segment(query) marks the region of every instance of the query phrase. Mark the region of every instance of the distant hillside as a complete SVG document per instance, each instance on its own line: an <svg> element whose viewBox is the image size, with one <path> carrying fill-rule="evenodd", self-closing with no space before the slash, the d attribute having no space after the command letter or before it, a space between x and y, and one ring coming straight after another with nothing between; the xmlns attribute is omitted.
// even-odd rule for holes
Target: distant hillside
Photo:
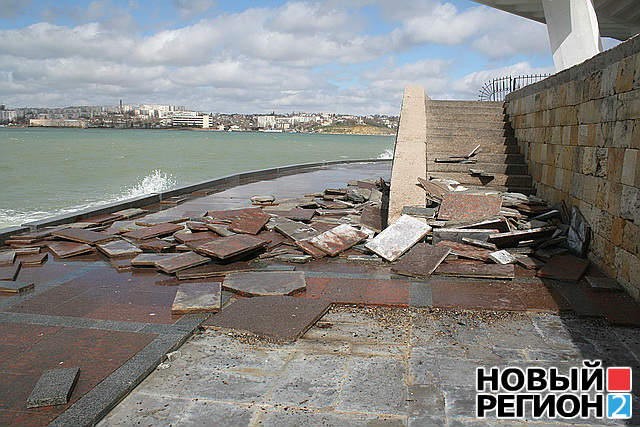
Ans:
<svg viewBox="0 0 640 427"><path fill-rule="evenodd" d="M349 124L338 124L336 125L328 126L316 129L317 132L326 133L346 134L363 135L395 135L396 131L387 127L381 127L364 124L357 124L353 125Z"/></svg>

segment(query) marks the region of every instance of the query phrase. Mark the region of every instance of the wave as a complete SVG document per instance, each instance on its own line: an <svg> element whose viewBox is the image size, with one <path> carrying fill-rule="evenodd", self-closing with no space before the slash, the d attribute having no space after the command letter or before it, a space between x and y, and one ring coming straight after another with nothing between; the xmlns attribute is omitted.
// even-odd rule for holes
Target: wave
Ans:
<svg viewBox="0 0 640 427"><path fill-rule="evenodd" d="M43 219L54 216L63 215L87 209L96 208L106 204L122 201L132 198L154 193L163 192L175 188L178 184L177 180L171 175L158 170L154 170L145 177L138 179L136 183L131 186L122 188L120 192L104 199L100 200L93 200L80 204L65 208L57 209L49 211L45 210L37 210L25 211L10 209L0 209L0 227L5 227L19 225L32 221Z"/></svg>
<svg viewBox="0 0 640 427"><path fill-rule="evenodd" d="M394 150L390 148L386 149L385 150L385 151L381 153L377 156L377 159L393 159L394 154Z"/></svg>

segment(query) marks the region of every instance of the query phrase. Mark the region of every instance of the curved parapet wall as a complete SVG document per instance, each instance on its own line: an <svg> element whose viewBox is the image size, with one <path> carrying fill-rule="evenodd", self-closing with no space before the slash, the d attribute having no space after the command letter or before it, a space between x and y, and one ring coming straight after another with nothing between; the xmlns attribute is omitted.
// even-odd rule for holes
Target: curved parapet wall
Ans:
<svg viewBox="0 0 640 427"><path fill-rule="evenodd" d="M389 159L354 159L352 160L341 160L289 165L266 169L250 171L228 175L188 185L160 193L154 193L118 202L106 204L96 208L88 209L26 223L20 226L13 226L0 229L0 245L10 235L50 226L76 222L93 216L112 213L121 210L130 208L141 207L159 202L168 198L203 189L214 188L220 191L237 185L294 174L321 167L342 164L389 162Z"/></svg>
<svg viewBox="0 0 640 427"><path fill-rule="evenodd" d="M392 167L388 222L392 223L401 216L403 206L415 206L426 207L425 192L417 184L417 177L424 177L426 172L426 95L423 86L407 86L404 92L399 125L395 146L393 163Z"/></svg>

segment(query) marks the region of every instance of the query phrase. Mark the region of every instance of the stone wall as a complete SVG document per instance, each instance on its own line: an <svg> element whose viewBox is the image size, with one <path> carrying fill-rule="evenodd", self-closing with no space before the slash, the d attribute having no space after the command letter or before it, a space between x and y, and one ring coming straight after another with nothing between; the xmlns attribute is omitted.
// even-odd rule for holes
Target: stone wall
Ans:
<svg viewBox="0 0 640 427"><path fill-rule="evenodd" d="M606 272L623 284L634 298L640 298L640 37L636 37L583 63L508 95L505 104L505 109L535 182L538 195L552 202L563 200L569 208L577 206L591 226L593 231L589 254L589 258Z"/></svg>

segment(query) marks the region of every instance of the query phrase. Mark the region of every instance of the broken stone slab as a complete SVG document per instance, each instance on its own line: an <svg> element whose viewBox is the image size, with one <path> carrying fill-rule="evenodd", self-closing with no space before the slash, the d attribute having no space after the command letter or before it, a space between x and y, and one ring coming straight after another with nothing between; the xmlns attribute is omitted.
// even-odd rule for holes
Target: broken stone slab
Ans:
<svg viewBox="0 0 640 427"><path fill-rule="evenodd" d="M624 289L616 280L608 277L592 276L585 276L585 280L589 287L594 290L599 291L623 291Z"/></svg>
<svg viewBox="0 0 640 427"><path fill-rule="evenodd" d="M0 266L6 266L13 265L14 262L16 257L16 253L13 249L8 251L2 252L0 254Z"/></svg>
<svg viewBox="0 0 640 427"><path fill-rule="evenodd" d="M416 217L425 218L435 218L435 208L428 207L412 206L404 206L402 210L402 214L404 214Z"/></svg>
<svg viewBox="0 0 640 427"><path fill-rule="evenodd" d="M460 242L467 244L481 248L491 250L497 250L497 246L495 244L480 240L477 240L472 238L466 237L462 237Z"/></svg>
<svg viewBox="0 0 640 427"><path fill-rule="evenodd" d="M220 224L206 224L206 227L213 232L223 237L228 237L237 234L229 229L229 226Z"/></svg>
<svg viewBox="0 0 640 427"><path fill-rule="evenodd" d="M153 238L136 242L135 245L139 247L140 249L145 250L156 252L160 252L168 250L176 245L174 242L169 242L163 239Z"/></svg>
<svg viewBox="0 0 640 427"><path fill-rule="evenodd" d="M304 263L311 261L314 258L310 255L300 254L292 254L288 253L275 256L273 259L277 261L283 262Z"/></svg>
<svg viewBox="0 0 640 427"><path fill-rule="evenodd" d="M39 253L32 255L28 255L24 256L20 259L20 263L22 267L35 266L41 265L48 260L48 254L45 252Z"/></svg>
<svg viewBox="0 0 640 427"><path fill-rule="evenodd" d="M187 220L186 225L189 230L193 232L202 232L209 231L208 227L206 222L198 221L188 221Z"/></svg>
<svg viewBox="0 0 640 427"><path fill-rule="evenodd" d="M519 222L517 225L517 229L524 230L538 228L549 226L549 222L543 221L532 219L532 220L524 222Z"/></svg>
<svg viewBox="0 0 640 427"><path fill-rule="evenodd" d="M172 236L179 242L185 244L192 242L201 242L214 240L220 238L219 235L210 231L196 232L192 232L185 230L177 232Z"/></svg>
<svg viewBox="0 0 640 427"><path fill-rule="evenodd" d="M120 216L121 218L126 219L134 217L139 215L146 214L148 211L144 209L138 208L128 208L130 209L125 209L120 211L114 212L114 215Z"/></svg>
<svg viewBox="0 0 640 427"><path fill-rule="evenodd" d="M168 222L164 222L159 224L150 226L137 230L125 233L123 236L130 239L144 240L156 237L165 236L174 233L183 229L184 227L180 225Z"/></svg>
<svg viewBox="0 0 640 427"><path fill-rule="evenodd" d="M537 273L538 277L546 278L563 281L579 281L586 271L589 265L589 261L572 255L558 255L550 259Z"/></svg>
<svg viewBox="0 0 640 427"><path fill-rule="evenodd" d="M177 205L182 203L186 201L192 197L189 195L181 195L179 196L174 196L163 199L160 202L161 205Z"/></svg>
<svg viewBox="0 0 640 427"><path fill-rule="evenodd" d="M451 251L449 247L443 246L435 246L425 243L419 243L414 246L397 261L392 267L392 271L398 274L419 277L429 277L437 267L441 264Z"/></svg>
<svg viewBox="0 0 640 427"><path fill-rule="evenodd" d="M273 219L275 224L275 229L285 236L295 241L298 240L306 240L319 234L317 230L310 226L301 222L295 221L280 217L278 217Z"/></svg>
<svg viewBox="0 0 640 427"><path fill-rule="evenodd" d="M448 194L443 197L438 216L438 220L461 221L469 221L474 220L476 221L498 216L500 213L502 201L500 196L488 195L464 194Z"/></svg>
<svg viewBox="0 0 640 427"><path fill-rule="evenodd" d="M483 261L485 262L489 260L489 256L490 250L485 249L476 247L462 243L458 242L448 241L444 240L437 243L437 246L450 248L450 253L460 257L475 260Z"/></svg>
<svg viewBox="0 0 640 427"><path fill-rule="evenodd" d="M488 240L490 235L498 233L498 229L472 229L450 228L433 228L433 242L434 244L444 240L450 241L461 242L463 237L470 238L477 240L484 241Z"/></svg>
<svg viewBox="0 0 640 427"><path fill-rule="evenodd" d="M212 281L199 281L197 282L188 282L180 283L175 296L172 306L171 313L175 315L209 312L209 313L218 312L221 306L221 295L222 291L220 282Z"/></svg>
<svg viewBox="0 0 640 427"><path fill-rule="evenodd" d="M516 256L517 263L523 267L530 270L536 270L544 266L545 262L541 261L536 258L529 256L518 256L517 258Z"/></svg>
<svg viewBox="0 0 640 427"><path fill-rule="evenodd" d="M560 216L560 211L556 209L553 209L545 213L543 213L532 218L531 217L531 221L544 221L553 218L557 216Z"/></svg>
<svg viewBox="0 0 640 427"><path fill-rule="evenodd" d="M322 233L308 240L309 243L324 252L331 256L335 256L357 244L367 238L367 235L359 230L347 224L343 224Z"/></svg>
<svg viewBox="0 0 640 427"><path fill-rule="evenodd" d="M229 229L234 232L238 233L255 235L259 233L260 231L271 218L271 216L263 212L261 209L257 208L238 215L231 223Z"/></svg>
<svg viewBox="0 0 640 427"><path fill-rule="evenodd" d="M550 248L537 249L534 253L537 258L545 260L548 260L558 255L562 255L569 252L567 248L561 247L553 247Z"/></svg>
<svg viewBox="0 0 640 427"><path fill-rule="evenodd" d="M111 235L125 233L132 231L139 230L145 226L138 225L134 220L130 220L126 221L116 221L107 229L103 233Z"/></svg>
<svg viewBox="0 0 640 427"><path fill-rule="evenodd" d="M451 191L446 187L444 186L429 180L418 177L417 179L420 185L427 193L431 198L438 202L439 202Z"/></svg>
<svg viewBox="0 0 640 427"><path fill-rule="evenodd" d="M347 256L347 261L354 262L381 262L382 260L381 258L376 255L366 255L362 254L364 255L351 255Z"/></svg>
<svg viewBox="0 0 640 427"><path fill-rule="evenodd" d="M383 193L377 189L371 189L371 195L368 201L375 205L381 205L382 203Z"/></svg>
<svg viewBox="0 0 640 427"><path fill-rule="evenodd" d="M570 222L567 238L567 246L570 252L574 255L580 257L584 256L587 252L591 236L591 228L586 220L577 207L573 206L571 211Z"/></svg>
<svg viewBox="0 0 640 427"><path fill-rule="evenodd" d="M295 341L300 337L327 312L332 303L327 301L316 299L297 298L288 296L262 296L257 297L241 299L231 304L219 313L204 322L203 327L208 328L230 330L248 333L278 342L286 343Z"/></svg>
<svg viewBox="0 0 640 427"><path fill-rule="evenodd" d="M521 230L502 233L491 234L489 237L489 241L495 243L498 247L513 246L517 246L519 241L543 238L551 236L557 228L554 226L550 226L548 227L544 227L527 230Z"/></svg>
<svg viewBox="0 0 640 427"><path fill-rule="evenodd" d="M377 232L381 232L383 227L382 211L381 207L370 205L366 205L363 209L361 213L360 222L363 225Z"/></svg>
<svg viewBox="0 0 640 427"><path fill-rule="evenodd" d="M459 263L453 264L447 264L443 263L436 269L435 274L439 275L459 277L470 278L508 279L512 279L515 278L515 270L513 264L504 265L496 264L463 264Z"/></svg>
<svg viewBox="0 0 640 427"><path fill-rule="evenodd" d="M275 196L271 195L257 195L250 198L251 202L255 204L269 204L274 202L275 200Z"/></svg>
<svg viewBox="0 0 640 427"><path fill-rule="evenodd" d="M40 247L25 247L21 248L16 248L12 250L14 251L16 256L31 255L35 255L39 253L40 253L41 249Z"/></svg>
<svg viewBox="0 0 640 427"><path fill-rule="evenodd" d="M212 257L224 260L253 251L263 248L268 244L266 241L257 237L244 234L237 234L229 237L222 237L216 240L210 241L201 245L197 246L196 251Z"/></svg>
<svg viewBox="0 0 640 427"><path fill-rule="evenodd" d="M349 189L346 195L348 199L356 203L362 203L369 200L373 191L370 189L356 187L356 188Z"/></svg>
<svg viewBox="0 0 640 427"><path fill-rule="evenodd" d="M105 254L107 256L111 258L122 257L129 257L137 255L143 251L135 245L127 241L123 240L117 240L115 241L97 245L98 250Z"/></svg>
<svg viewBox="0 0 640 427"><path fill-rule="evenodd" d="M60 405L68 403L70 397L80 374L80 369L76 367L74 368L61 368L49 370L43 373L37 382L27 400L26 408L34 408L46 406Z"/></svg>
<svg viewBox="0 0 640 427"><path fill-rule="evenodd" d="M128 271L132 270L133 266L132 266L131 262L133 258L112 258L109 260L112 267L114 267L118 272Z"/></svg>
<svg viewBox="0 0 640 427"><path fill-rule="evenodd" d="M138 267L142 267L155 266L156 262L164 260L177 256L179 254L172 253L168 254L154 253L144 253L140 254L131 260L131 265Z"/></svg>
<svg viewBox="0 0 640 427"><path fill-rule="evenodd" d="M509 264L513 264L517 261L515 257L509 252L505 250L500 250L493 252L489 253L488 257L497 264L505 265Z"/></svg>
<svg viewBox="0 0 640 427"><path fill-rule="evenodd" d="M315 213L320 216L342 216L355 214L359 213L359 210L355 209L317 209L316 208Z"/></svg>
<svg viewBox="0 0 640 427"><path fill-rule="evenodd" d="M87 244L82 243L70 242L51 242L47 243L47 247L59 258L66 258L82 254L93 252L94 248Z"/></svg>
<svg viewBox="0 0 640 427"><path fill-rule="evenodd" d="M51 234L54 236L66 240L83 243L90 244L96 244L115 239L114 236L99 232L89 230L72 228L68 228L68 229L57 231Z"/></svg>
<svg viewBox="0 0 640 427"><path fill-rule="evenodd" d="M305 289L306 285L304 272L290 271L263 271L259 272L239 272L226 275L222 285L224 289L246 295L255 296L278 295L290 295L294 293Z"/></svg>
<svg viewBox="0 0 640 427"><path fill-rule="evenodd" d="M168 257L155 262L155 267L168 274L174 273L178 271L204 264L212 261L207 257L202 256L194 252L190 251L184 253L178 254L172 257Z"/></svg>
<svg viewBox="0 0 640 427"><path fill-rule="evenodd" d="M297 221L308 222L312 219L315 214L315 209L292 208L288 211L280 215L291 220Z"/></svg>
<svg viewBox="0 0 640 427"><path fill-rule="evenodd" d="M419 241L423 239L432 229L431 227L424 222L408 215L402 215L396 222L392 224L385 229L377 236L364 245L365 247L388 261L395 261Z"/></svg>
<svg viewBox="0 0 640 427"><path fill-rule="evenodd" d="M512 231L506 219L501 218L497 219L491 219L473 223L469 224L462 224L457 226L457 228L466 229L494 229L499 231L497 232L507 232Z"/></svg>
<svg viewBox="0 0 640 427"><path fill-rule="evenodd" d="M317 259L325 257L327 253L312 244L307 240L300 240L295 242L296 246L300 248L304 252L309 255Z"/></svg>
<svg viewBox="0 0 640 427"><path fill-rule="evenodd" d="M224 264L220 264L212 262L202 265L181 270L176 273L176 277L180 280L199 279L218 277L223 277L227 274L237 272L249 271L253 269L247 261L238 261Z"/></svg>
<svg viewBox="0 0 640 427"><path fill-rule="evenodd" d="M189 216L157 216L150 215L136 220L135 224L146 227L150 227L154 226L168 223L177 224L185 222L191 219Z"/></svg>
<svg viewBox="0 0 640 427"><path fill-rule="evenodd" d="M0 280L0 292L11 293L20 293L28 291L34 289L34 283L30 282L26 282L6 281Z"/></svg>

